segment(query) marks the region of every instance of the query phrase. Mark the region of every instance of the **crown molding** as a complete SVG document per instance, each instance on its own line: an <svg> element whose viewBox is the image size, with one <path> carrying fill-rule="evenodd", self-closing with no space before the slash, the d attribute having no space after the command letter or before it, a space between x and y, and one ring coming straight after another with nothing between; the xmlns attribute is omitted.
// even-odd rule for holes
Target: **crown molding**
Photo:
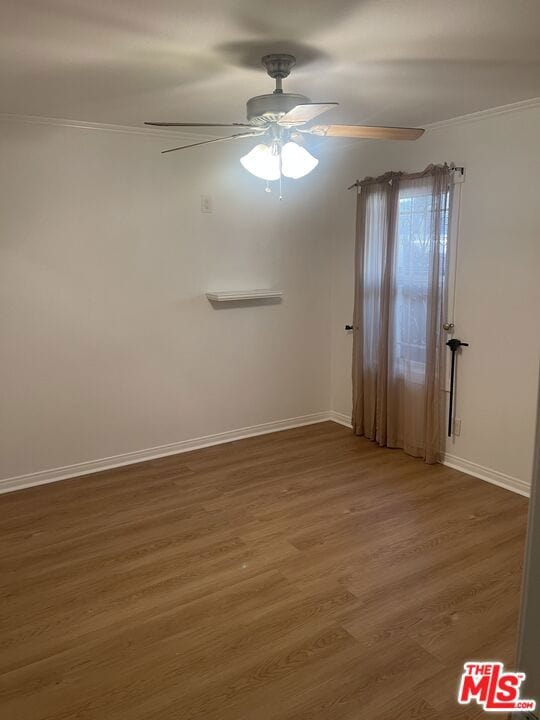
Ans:
<svg viewBox="0 0 540 720"><path fill-rule="evenodd" d="M540 97L525 100L510 104L499 106L452 118L422 125L426 130L430 130L448 127L449 126L463 124L501 115L530 109L540 107Z"/></svg>
<svg viewBox="0 0 540 720"><path fill-rule="evenodd" d="M523 111L540 107L540 96L526 100L486 109L472 113L443 120L431 123L418 123L417 126L423 128L427 131L435 130L453 126L475 122L502 115ZM362 139L357 139L350 142L344 141L340 144L339 149L348 151L351 147L359 147L373 142L372 140ZM392 141L380 141L383 142L394 142Z"/></svg>
<svg viewBox="0 0 540 720"><path fill-rule="evenodd" d="M470 123L497 116L536 108L540 106L540 97L535 97L530 99L510 104L494 107L472 113L443 120L431 123L418 123L417 126L422 127L427 131L435 130L458 125ZM351 148L360 148L375 141L364 139L358 139L347 141L343 139L338 146L335 142L332 145L332 149L335 153L336 150L348 152ZM392 141L379 141L382 142L394 142Z"/></svg>
<svg viewBox="0 0 540 720"><path fill-rule="evenodd" d="M20 114L0 113L0 122L6 122L66 127L89 130L111 132L140 135L152 137L169 138L174 137L182 139L214 139L216 136L194 132L189 132L177 130L160 130L156 128L100 123L59 118ZM540 96L526 100L487 109L431 123L420 123L427 131L481 120L487 118L534 108L540 107ZM354 141L354 145L359 146L367 141L359 139ZM353 143L346 143L347 148Z"/></svg>
<svg viewBox="0 0 540 720"><path fill-rule="evenodd" d="M130 134L164 138L197 139L213 139L217 136L206 135L196 132L189 132L178 130L161 130L157 128L119 125L120 124L112 124L98 123L60 118L54 118L39 116L19 114L0 113L0 122L15 123L21 123L35 125L42 125L73 128L87 130L111 132L123 134Z"/></svg>

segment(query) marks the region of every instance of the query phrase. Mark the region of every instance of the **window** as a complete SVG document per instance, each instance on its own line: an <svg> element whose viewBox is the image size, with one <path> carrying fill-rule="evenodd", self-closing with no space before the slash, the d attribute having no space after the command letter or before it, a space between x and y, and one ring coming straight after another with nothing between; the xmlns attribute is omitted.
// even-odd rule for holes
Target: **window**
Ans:
<svg viewBox="0 0 540 720"><path fill-rule="evenodd" d="M393 289L394 293L394 320L392 327L395 369L398 374L407 374L412 381L423 382L425 377L428 304L433 273L432 263L437 260L446 264L448 241L449 209L449 190L445 191L439 202L434 203L432 192L427 193L423 181L414 180L404 183L399 192ZM433 253L432 240L435 231L438 235L441 251L439 255ZM438 276L443 277L446 271L444 266Z"/></svg>
<svg viewBox="0 0 540 720"><path fill-rule="evenodd" d="M436 462L440 456L443 425L441 419L445 401L445 379L446 335L442 325L452 321L454 268L457 225L455 212L459 198L452 168L446 165L429 165L424 171L412 174L391 171L375 178L368 177L361 182L357 203L356 281L355 294L353 358L353 430L375 440L380 444L402 448L414 456L423 457L428 462Z"/></svg>

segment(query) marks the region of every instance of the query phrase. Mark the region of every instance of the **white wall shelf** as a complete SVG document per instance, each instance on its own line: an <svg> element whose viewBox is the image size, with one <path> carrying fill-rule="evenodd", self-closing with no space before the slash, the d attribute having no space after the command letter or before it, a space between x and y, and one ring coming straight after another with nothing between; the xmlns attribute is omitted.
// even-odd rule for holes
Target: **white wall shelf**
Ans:
<svg viewBox="0 0 540 720"><path fill-rule="evenodd" d="M278 290L260 289L256 289L254 290L220 291L206 292L206 297L212 302L222 302L243 301L269 299L281 299L283 295L282 291Z"/></svg>

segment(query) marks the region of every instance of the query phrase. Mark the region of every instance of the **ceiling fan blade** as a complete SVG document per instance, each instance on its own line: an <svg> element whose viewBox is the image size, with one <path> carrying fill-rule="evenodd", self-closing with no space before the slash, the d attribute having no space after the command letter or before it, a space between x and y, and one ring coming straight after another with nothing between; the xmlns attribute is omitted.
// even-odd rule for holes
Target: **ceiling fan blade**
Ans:
<svg viewBox="0 0 540 720"><path fill-rule="evenodd" d="M278 120L278 125L289 126L306 123L310 121L319 115L331 109L340 103L334 102L330 102L328 103L309 103L297 105L282 117Z"/></svg>
<svg viewBox="0 0 540 720"><path fill-rule="evenodd" d="M245 132L243 133L239 133L229 136L202 141L186 145L176 147L162 151L162 155L163 154L193 147L207 144L231 140L238 139L246 137L255 137L265 133L263 132Z"/></svg>
<svg viewBox="0 0 540 720"><path fill-rule="evenodd" d="M316 125L306 129L300 129L300 131L318 136L327 137L357 138L368 139L397 140L415 140L422 136L425 131L420 128L387 127L373 126L349 125Z"/></svg>
<svg viewBox="0 0 540 720"><path fill-rule="evenodd" d="M254 126L249 124L243 123L180 123L158 122L145 122L144 124L149 126L166 127L252 127Z"/></svg>

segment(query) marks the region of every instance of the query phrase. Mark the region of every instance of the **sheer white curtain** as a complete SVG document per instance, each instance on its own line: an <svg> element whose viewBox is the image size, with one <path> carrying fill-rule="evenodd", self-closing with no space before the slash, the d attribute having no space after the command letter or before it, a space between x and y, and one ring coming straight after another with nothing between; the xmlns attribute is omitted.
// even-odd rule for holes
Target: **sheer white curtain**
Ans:
<svg viewBox="0 0 540 720"><path fill-rule="evenodd" d="M446 258L450 172L448 166L431 166L422 173L411 175L392 173L360 183L357 212L356 272L354 322L353 379L353 430L388 447L398 447L429 462L437 462L441 451L444 402L444 343L442 328L446 299Z"/></svg>

